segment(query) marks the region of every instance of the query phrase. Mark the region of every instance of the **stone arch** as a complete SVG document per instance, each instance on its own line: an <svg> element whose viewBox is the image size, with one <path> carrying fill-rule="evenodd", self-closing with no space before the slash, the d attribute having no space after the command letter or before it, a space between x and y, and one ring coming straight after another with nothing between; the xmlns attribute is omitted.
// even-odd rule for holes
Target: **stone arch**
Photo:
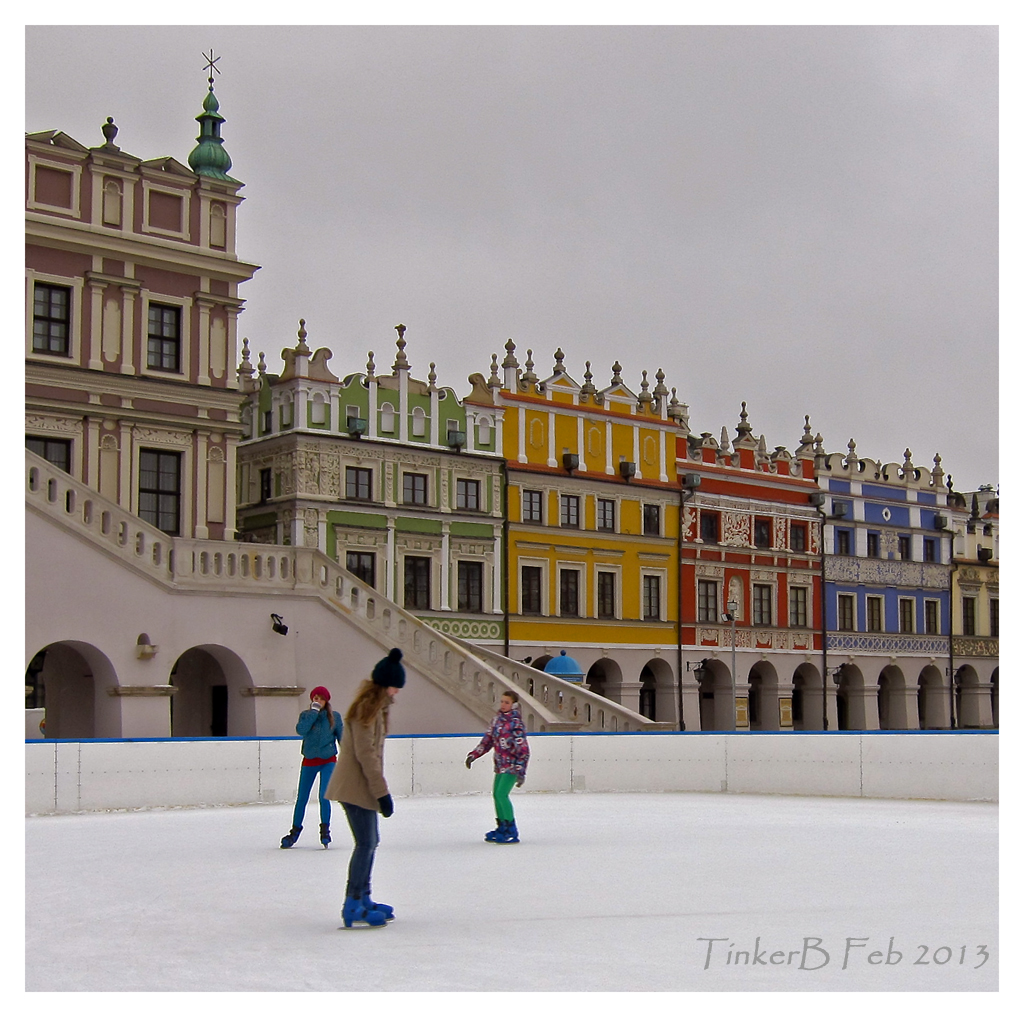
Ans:
<svg viewBox="0 0 1024 1017"><path fill-rule="evenodd" d="M251 688L253 684L248 668L237 654L225 647L215 644L204 644L190 648L180 655L172 668L169 680L176 690L171 703L171 737L241 737L256 735L255 697L243 694L243 689Z"/></svg>
<svg viewBox="0 0 1024 1017"><path fill-rule="evenodd" d="M732 699L732 681L729 669L722 661L709 658L704 661L698 682L700 701L700 729L733 731L736 727L735 705Z"/></svg>
<svg viewBox="0 0 1024 1017"><path fill-rule="evenodd" d="M991 690L986 689L974 666L965 663L956 671L956 713L959 728L980 728L993 726Z"/></svg>
<svg viewBox="0 0 1024 1017"><path fill-rule="evenodd" d="M120 714L117 698L108 694L108 689L119 684L114 667L106 655L93 645L73 640L65 640L50 644L34 655L26 671L26 686L33 688L33 700L45 710L43 731L46 738L73 739L102 738L117 738L121 736Z"/></svg>
<svg viewBox="0 0 1024 1017"><path fill-rule="evenodd" d="M793 690L792 709L794 730L822 730L824 720L822 698L822 684L820 671L811 663L805 661L795 669L793 676Z"/></svg>
<svg viewBox="0 0 1024 1017"><path fill-rule="evenodd" d="M678 712L675 678L671 665L663 658L655 657L647 661L641 669L638 679L641 683L640 696L640 712L650 720L659 721L676 721Z"/></svg>
<svg viewBox="0 0 1024 1017"><path fill-rule="evenodd" d="M898 666L891 664L881 670L878 681L878 706L879 728L885 730L906 730L912 727L913 716L907 707L907 686L904 674Z"/></svg>
<svg viewBox="0 0 1024 1017"><path fill-rule="evenodd" d="M927 665L920 673L918 680L918 712L920 729L943 729L950 727L950 708L949 697L941 671L934 665Z"/></svg>
<svg viewBox="0 0 1024 1017"><path fill-rule="evenodd" d="M750 730L773 731L781 730L779 703L778 677L776 669L770 662L762 660L757 662L751 667L747 677L748 685L748 713Z"/></svg>
<svg viewBox="0 0 1024 1017"><path fill-rule="evenodd" d="M869 721L875 720L874 709L868 715L866 686L862 672L855 664L847 663L840 666L838 686L836 694L837 708L837 730L866 730L873 726Z"/></svg>
<svg viewBox="0 0 1024 1017"><path fill-rule="evenodd" d="M592 664L587 673L585 682L590 690L607 698L611 698L609 692L614 689L620 687L622 682L622 669L616 661L608 657L602 657Z"/></svg>

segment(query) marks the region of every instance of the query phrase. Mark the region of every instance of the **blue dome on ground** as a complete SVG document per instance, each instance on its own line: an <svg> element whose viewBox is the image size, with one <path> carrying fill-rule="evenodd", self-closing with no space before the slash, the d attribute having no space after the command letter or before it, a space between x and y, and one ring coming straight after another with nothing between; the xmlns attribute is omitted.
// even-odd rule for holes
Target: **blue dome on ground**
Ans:
<svg viewBox="0 0 1024 1017"><path fill-rule="evenodd" d="M561 650L559 655L552 658L544 667L544 672L571 682L582 682L584 674L580 665L575 659L567 655L565 650Z"/></svg>

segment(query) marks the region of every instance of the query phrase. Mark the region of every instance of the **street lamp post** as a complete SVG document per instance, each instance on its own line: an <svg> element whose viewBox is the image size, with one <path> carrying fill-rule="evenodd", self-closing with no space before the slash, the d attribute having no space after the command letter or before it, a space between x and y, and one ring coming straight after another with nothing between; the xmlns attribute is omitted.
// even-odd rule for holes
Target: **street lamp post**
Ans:
<svg viewBox="0 0 1024 1017"><path fill-rule="evenodd" d="M733 724L733 730L737 729L736 673L736 617L740 604L735 600L730 600L727 604L727 618L731 623L731 704Z"/></svg>

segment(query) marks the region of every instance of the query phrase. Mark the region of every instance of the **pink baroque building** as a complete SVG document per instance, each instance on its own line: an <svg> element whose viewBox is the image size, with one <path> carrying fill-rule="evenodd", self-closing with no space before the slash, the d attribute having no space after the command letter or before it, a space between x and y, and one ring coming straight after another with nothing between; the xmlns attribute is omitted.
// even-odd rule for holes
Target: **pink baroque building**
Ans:
<svg viewBox="0 0 1024 1017"><path fill-rule="evenodd" d="M103 143L90 149L59 130L30 134L26 141L26 434L28 448L168 534L186 537L233 537L235 508L234 448L240 435L235 324L243 303L237 289L258 270L235 254L235 222L242 184L226 174L231 165L219 135L221 119L211 84L199 121L200 135L187 167L171 157L140 159L114 143L118 130L110 117L102 127Z"/></svg>

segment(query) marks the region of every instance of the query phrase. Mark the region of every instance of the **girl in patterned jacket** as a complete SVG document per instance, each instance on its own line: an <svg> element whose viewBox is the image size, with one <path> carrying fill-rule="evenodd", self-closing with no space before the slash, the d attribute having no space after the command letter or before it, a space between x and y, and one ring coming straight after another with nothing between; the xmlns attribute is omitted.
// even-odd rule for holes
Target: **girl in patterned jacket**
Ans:
<svg viewBox="0 0 1024 1017"><path fill-rule="evenodd" d="M466 757L466 767L470 768L473 761L494 748L494 772L493 795L497 817L497 828L485 835L485 840L494 843L519 843L519 836L509 795L513 786L520 787L524 784L529 754L526 732L518 705L518 694L510 689L502 695L498 713L480 742Z"/></svg>

